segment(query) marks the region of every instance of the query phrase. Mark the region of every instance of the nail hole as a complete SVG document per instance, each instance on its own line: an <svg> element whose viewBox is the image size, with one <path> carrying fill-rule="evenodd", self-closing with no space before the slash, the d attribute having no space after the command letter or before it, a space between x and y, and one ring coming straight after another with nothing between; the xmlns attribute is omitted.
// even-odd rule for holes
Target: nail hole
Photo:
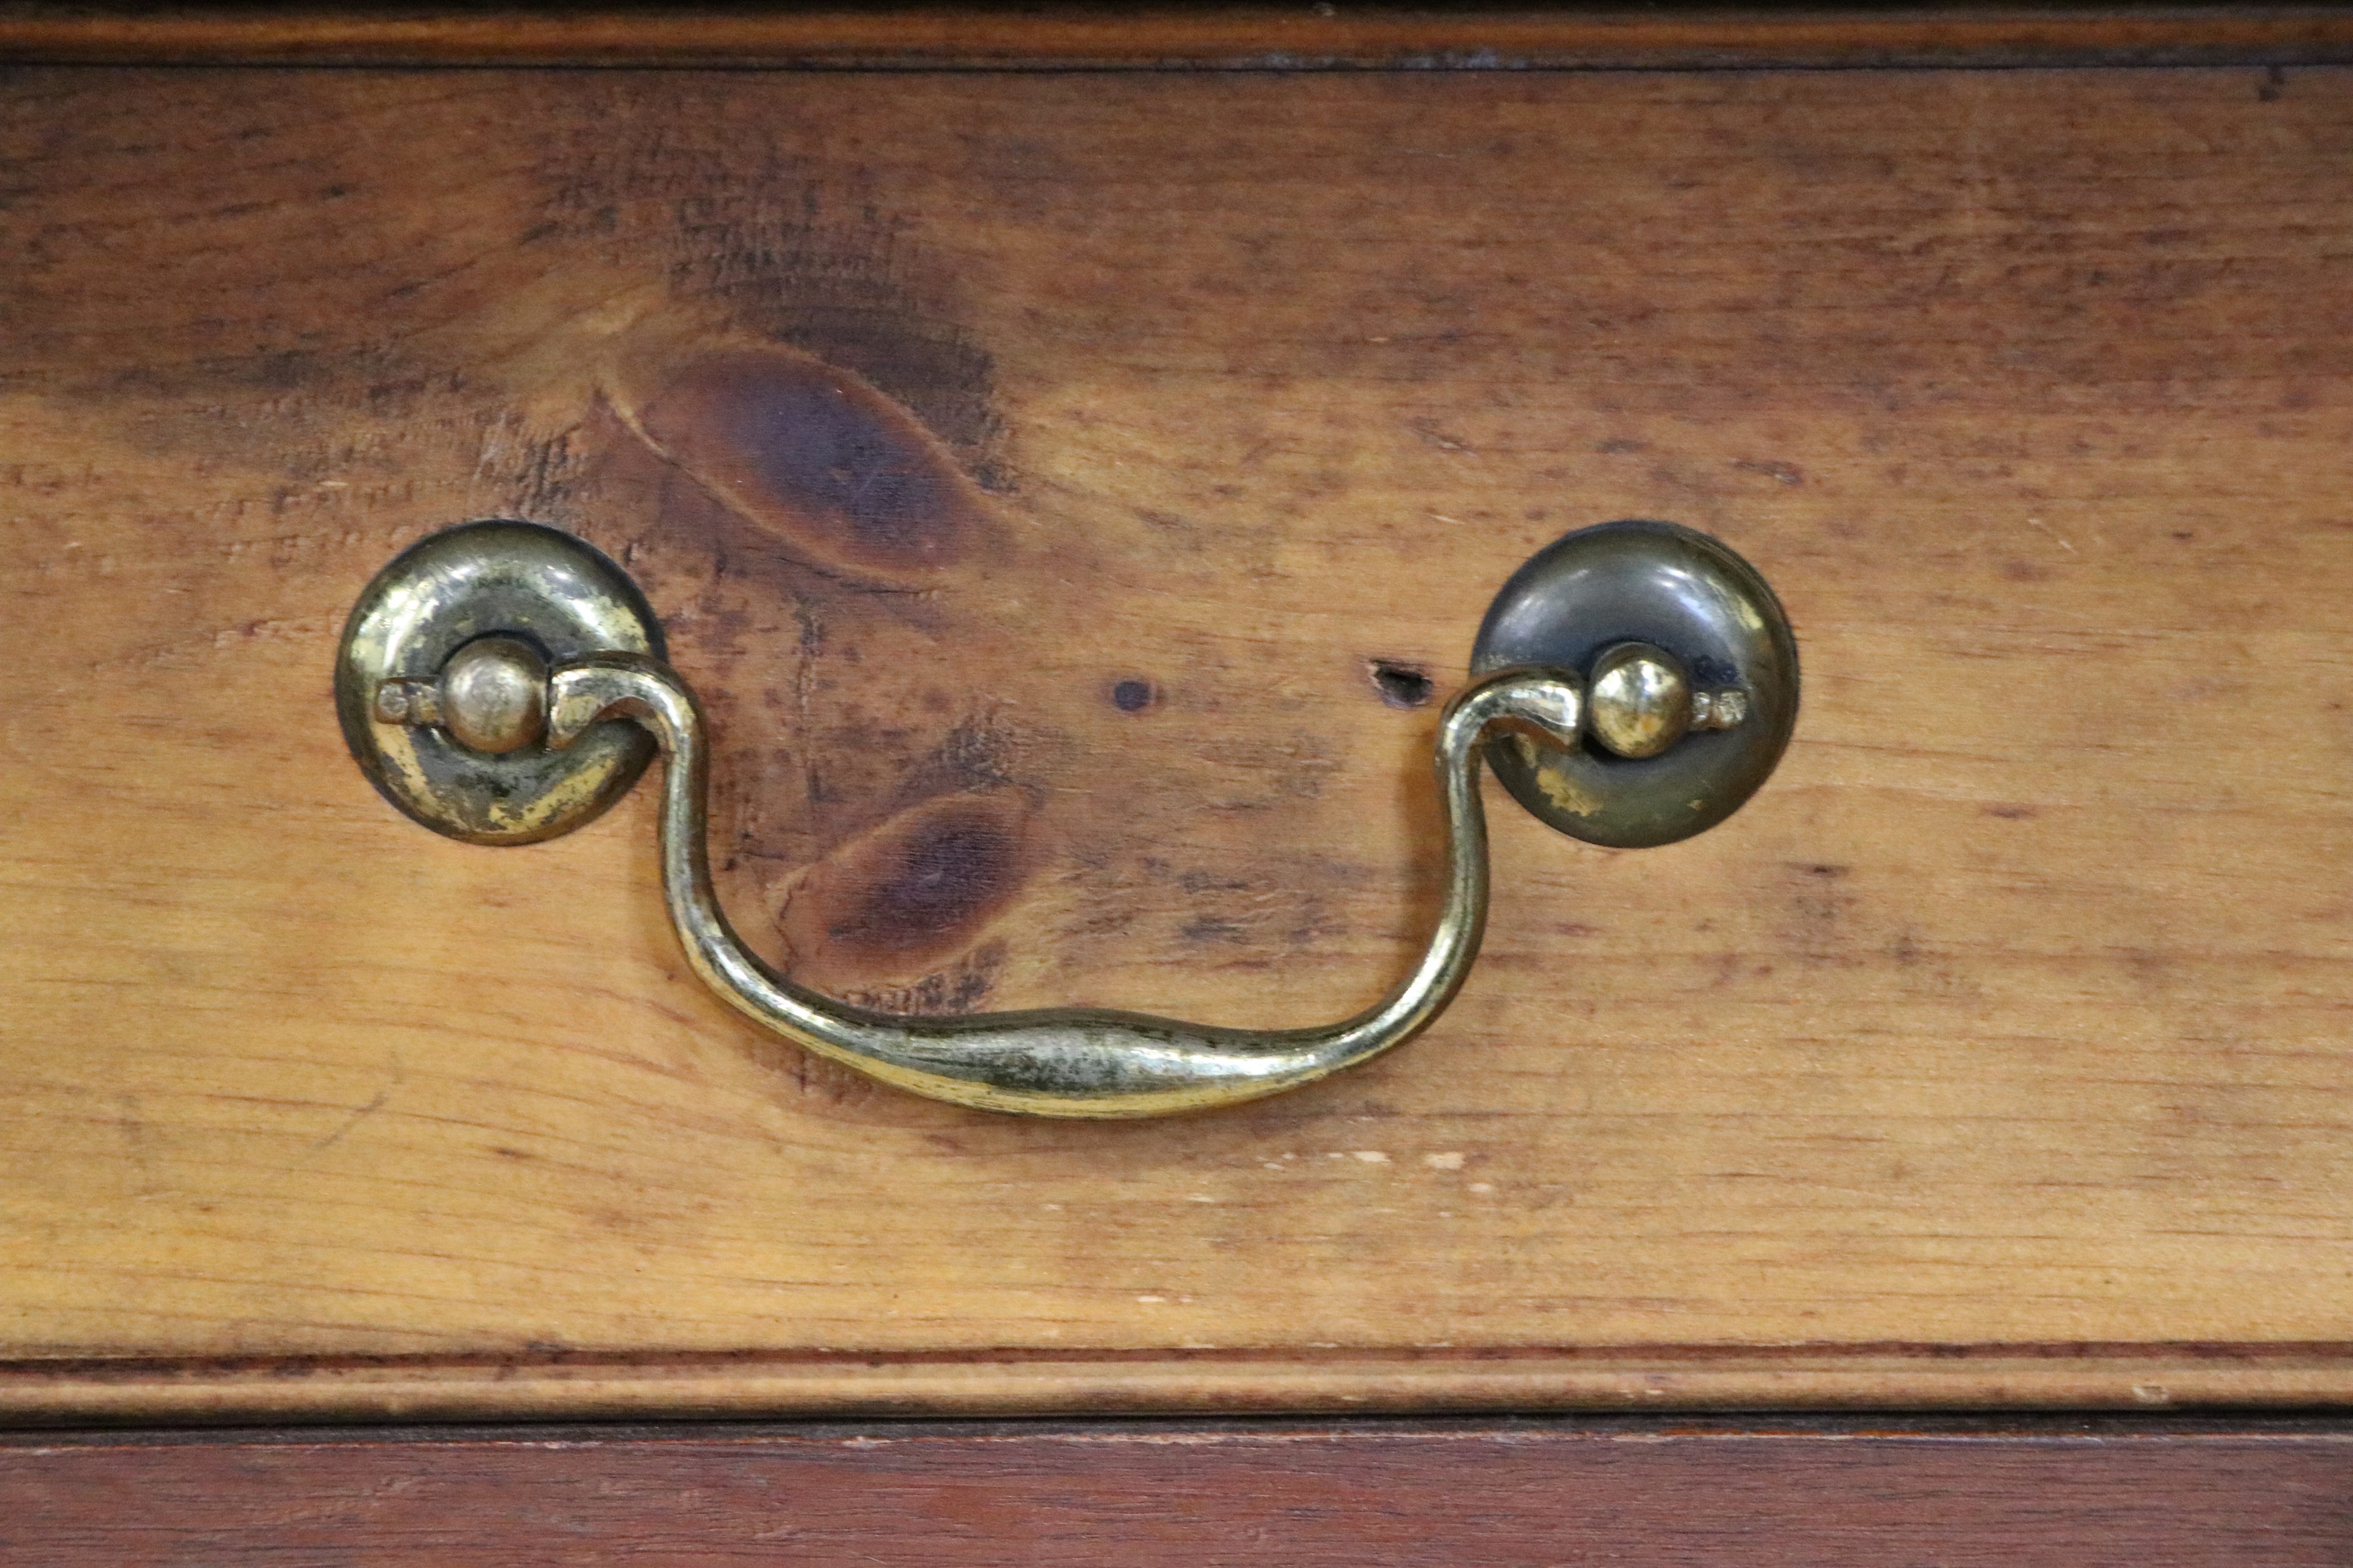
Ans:
<svg viewBox="0 0 2353 1568"><path fill-rule="evenodd" d="M1369 666L1371 676L1383 701L1390 707L1410 710L1426 705L1432 696L1434 682L1426 671L1413 665L1387 659L1374 659Z"/></svg>
<svg viewBox="0 0 2353 1568"><path fill-rule="evenodd" d="M1119 681L1111 689L1111 701L1123 712L1134 713L1141 711L1152 705L1156 695L1151 682L1142 679L1131 679Z"/></svg>

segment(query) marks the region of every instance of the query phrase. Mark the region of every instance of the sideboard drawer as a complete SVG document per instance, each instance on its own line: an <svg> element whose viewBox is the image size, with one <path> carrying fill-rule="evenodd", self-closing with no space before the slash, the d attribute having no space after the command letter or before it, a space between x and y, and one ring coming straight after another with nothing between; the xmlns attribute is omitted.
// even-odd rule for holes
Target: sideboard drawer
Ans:
<svg viewBox="0 0 2353 1568"><path fill-rule="evenodd" d="M0 609L13 675L1 723L0 1409L39 1415L2329 1402L2353 1395L2353 74L2344 68L1271 74L54 68L8 75ZM436 529L500 516L576 532L627 566L711 712L719 894L754 949L805 984L872 1009L938 1013L1091 1003L1273 1029L1348 1014L1403 974L1439 898L1431 735L1497 585L1547 541L1606 519L1672 520L1723 538L1770 579L1796 626L1806 679L1796 737L1775 777L1730 822L1680 845L1610 851L1553 837L1491 790L1497 879L1484 955L1454 1008L1407 1049L1276 1100L1163 1122L1035 1121L917 1100L766 1039L702 989L663 918L650 786L565 839L501 850L435 837L380 800L345 752L330 685L343 616L379 566Z"/></svg>

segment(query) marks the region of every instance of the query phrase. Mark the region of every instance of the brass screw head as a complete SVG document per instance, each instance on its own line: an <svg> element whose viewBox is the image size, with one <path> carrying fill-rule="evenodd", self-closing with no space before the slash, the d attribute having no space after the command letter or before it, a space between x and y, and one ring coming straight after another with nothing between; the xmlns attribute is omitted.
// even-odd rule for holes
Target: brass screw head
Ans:
<svg viewBox="0 0 2353 1568"><path fill-rule="evenodd" d="M546 730L548 669L537 650L516 637L491 635L460 647L443 667L440 683L441 721L453 739L474 751L493 754L509 753L541 740Z"/></svg>
<svg viewBox="0 0 2353 1568"><path fill-rule="evenodd" d="M1606 649L1596 659L1588 686L1588 721L1592 734L1607 750L1622 758L1641 759L1658 756L1680 741L1691 727L1694 709L1692 683L1680 659L1648 643L1623 643Z"/></svg>

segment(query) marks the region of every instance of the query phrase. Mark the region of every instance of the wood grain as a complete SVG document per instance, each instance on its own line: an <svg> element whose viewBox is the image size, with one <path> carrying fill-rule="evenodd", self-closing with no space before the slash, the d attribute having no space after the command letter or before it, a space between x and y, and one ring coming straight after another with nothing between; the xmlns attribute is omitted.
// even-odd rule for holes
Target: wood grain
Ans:
<svg viewBox="0 0 2353 1568"><path fill-rule="evenodd" d="M187 1440L97 1436L0 1446L0 1552L49 1568L118 1568L195 1563L579 1568L782 1561L892 1564L1354 1565L1438 1562L1480 1568L1596 1563L1683 1568L1803 1563L1810 1568L2337 1568L2353 1550L2348 1478L2353 1441L2341 1425L2148 1428L2076 1422L2013 1429L1520 1423L1502 1426L1040 1428L533 1429L463 1434L255 1434Z"/></svg>
<svg viewBox="0 0 2353 1568"><path fill-rule="evenodd" d="M741 8L406 8L394 16L329 5L126 7L18 5L0 12L0 59L78 64L772 67L863 69L1234 69L1238 70L1846 68L2058 65L2301 65L2353 60L2353 19L2327 5L1886 5L1788 9L1773 6L1406 8L1306 5L984 7Z"/></svg>
<svg viewBox="0 0 2353 1568"><path fill-rule="evenodd" d="M2348 758L2353 80L2345 71L1062 77L20 70L6 79L1 604L16 674L0 727L0 1397L19 1412L784 1409L1767 1402L2345 1400L2353 1361ZM1494 796L1499 881L1486 957L1448 1019L1406 1051L1316 1089L1219 1117L1145 1126L1037 1125L912 1100L765 1043L696 987L661 918L646 797L563 842L499 852L434 840L373 796L336 734L327 670L351 599L402 543L456 520L503 513L577 529L631 564L714 713L723 895L768 955L847 997L924 1009L1090 1002L1271 1026L1352 1010L1396 976L1434 901L1430 728L1493 587L1552 536L1607 517L1664 516L1725 536L1778 584L1802 639L1807 705L1782 773L1725 828L1670 849L1611 855L1553 837ZM1433 701L1397 708L1382 665L1427 672Z"/></svg>

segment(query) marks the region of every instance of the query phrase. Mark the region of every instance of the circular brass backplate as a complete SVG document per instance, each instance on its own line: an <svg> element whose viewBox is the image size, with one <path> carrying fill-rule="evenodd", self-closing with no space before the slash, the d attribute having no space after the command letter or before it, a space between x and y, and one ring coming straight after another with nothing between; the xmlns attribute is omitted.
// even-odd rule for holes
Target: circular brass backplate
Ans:
<svg viewBox="0 0 2353 1568"><path fill-rule="evenodd" d="M435 679L452 653L478 638L504 633L533 645L552 664L607 650L663 656L659 625L638 588L619 567L590 544L556 530L522 521L491 521L461 525L425 538L395 559L366 586L349 617L339 651L335 680L337 709L345 738L355 761L386 799L416 820L445 835L482 845L526 844L560 835L592 819L627 791L655 752L651 736L634 722L601 722L563 752L536 742L498 755L470 750L441 729L380 721L372 711L377 688L388 678Z"/></svg>
<svg viewBox="0 0 2353 1568"><path fill-rule="evenodd" d="M1730 548L1706 534L1668 522L1624 520L1570 533L1535 555L1505 584L1480 628L1471 666L1474 676L1521 664L1567 668L1590 679L1596 657L1620 644L1651 644L1679 658L1698 691L1737 689L1747 698L1745 717L1731 729L1689 731L1662 754L1638 759L1617 756L1589 738L1573 749L1514 734L1490 742L1489 765L1523 806L1556 829L1589 842L1620 847L1651 847L1677 841L1719 823L1739 807L1773 771L1795 728L1799 689L1798 650L1784 611L1761 575Z"/></svg>

